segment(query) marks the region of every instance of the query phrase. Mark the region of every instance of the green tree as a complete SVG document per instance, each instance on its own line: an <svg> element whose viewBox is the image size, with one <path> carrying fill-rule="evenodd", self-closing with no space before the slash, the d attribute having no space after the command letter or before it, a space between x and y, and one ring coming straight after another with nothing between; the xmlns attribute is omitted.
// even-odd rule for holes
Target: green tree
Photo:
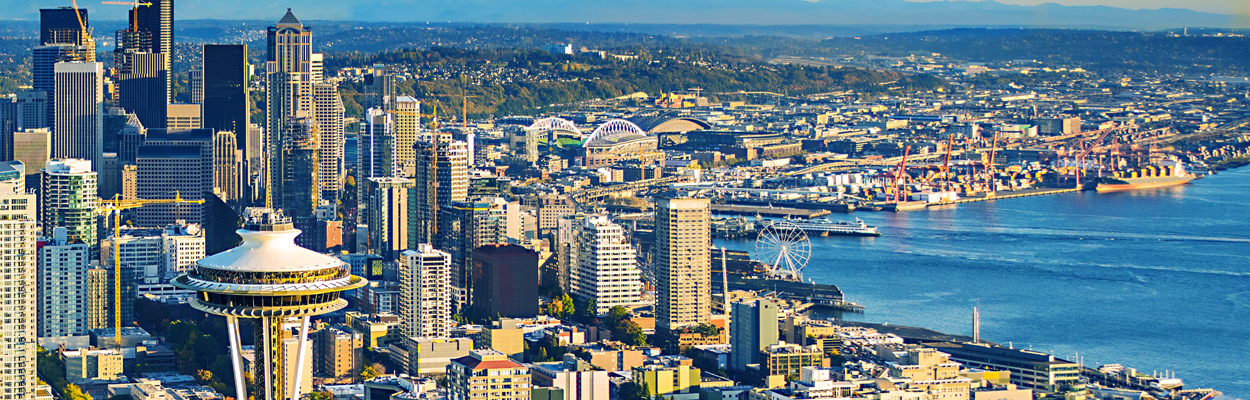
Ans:
<svg viewBox="0 0 1250 400"><path fill-rule="evenodd" d="M335 400L333 393L326 391L321 391L317 392L309 393L308 400Z"/></svg>
<svg viewBox="0 0 1250 400"><path fill-rule="evenodd" d="M76 385L72 384L68 384L65 388L64 394L65 400L92 400L91 396L82 391L80 387Z"/></svg>
<svg viewBox="0 0 1250 400"><path fill-rule="evenodd" d="M630 311L622 306L615 306L610 309L605 318L605 323L610 327L615 327L623 321L631 317Z"/></svg>
<svg viewBox="0 0 1250 400"><path fill-rule="evenodd" d="M646 400L651 398L646 388L636 382L630 381L621 386L618 393L620 400Z"/></svg>
<svg viewBox="0 0 1250 400"><path fill-rule="evenodd" d="M207 370L198 370L195 375L198 383L202 384L206 384L212 381L213 377L213 373Z"/></svg>
<svg viewBox="0 0 1250 400"><path fill-rule="evenodd" d="M624 320L614 332L616 332L617 340L628 345L635 346L646 346L646 336L641 327L635 322L631 320Z"/></svg>
<svg viewBox="0 0 1250 400"><path fill-rule="evenodd" d="M368 366L364 367L361 373L361 377L365 380L369 380L381 375L385 374L385 367L378 363L375 363Z"/></svg>
<svg viewBox="0 0 1250 400"><path fill-rule="evenodd" d="M559 299L563 306L562 316L567 317L574 315L576 311L572 298L566 293Z"/></svg>
<svg viewBox="0 0 1250 400"><path fill-rule="evenodd" d="M592 298L588 298L584 306L579 314L589 319L593 318L596 316L598 308L596 299Z"/></svg>

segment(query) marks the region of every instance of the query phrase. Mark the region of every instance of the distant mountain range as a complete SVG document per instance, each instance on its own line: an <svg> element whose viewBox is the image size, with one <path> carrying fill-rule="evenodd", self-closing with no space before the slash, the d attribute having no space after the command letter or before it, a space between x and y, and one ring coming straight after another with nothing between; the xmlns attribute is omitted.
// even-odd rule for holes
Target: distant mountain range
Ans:
<svg viewBox="0 0 1250 400"><path fill-rule="evenodd" d="M268 14L276 21L288 6L294 7L296 16L308 20L419 22L564 23L714 24L729 25L842 25L1029 26L1151 30L1185 27L1250 28L1250 15L1228 15L1180 9L1136 10L1102 6L1065 6L1051 3L1034 6L1009 5L992 1L948 1L912 2L901 0L423 0L327 1L258 2L253 0L183 1L179 1L176 16L181 19L257 19ZM0 19L37 19L38 8L51 6L38 1L19 6ZM92 5L93 20L124 19L124 7L112 7L100 12Z"/></svg>

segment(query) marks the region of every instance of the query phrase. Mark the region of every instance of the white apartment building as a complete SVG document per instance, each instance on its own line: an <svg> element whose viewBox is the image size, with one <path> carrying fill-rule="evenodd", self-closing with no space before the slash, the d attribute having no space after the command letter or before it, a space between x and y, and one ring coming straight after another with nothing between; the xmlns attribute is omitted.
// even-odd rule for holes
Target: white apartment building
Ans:
<svg viewBox="0 0 1250 400"><path fill-rule="evenodd" d="M39 249L38 258L38 324L38 338L51 337L78 336L87 334L87 271L92 267L90 248L86 243L68 243L66 228L57 227L49 243Z"/></svg>
<svg viewBox="0 0 1250 400"><path fill-rule="evenodd" d="M637 265L636 252L620 225L613 223L607 216L599 215L586 216L580 231L576 236L576 250L572 264L571 285L573 294L583 299L594 299L596 306L596 314L605 314L614 306L631 306L641 303L642 284L641 271Z"/></svg>
<svg viewBox="0 0 1250 400"><path fill-rule="evenodd" d="M0 255L0 271L0 296L7 302L0 310L0 318L7 322L0 325L0 369L0 400L22 400L35 398L36 383L37 286L37 273L38 267L36 245L38 226L34 213L37 203L35 194L16 193L12 190L0 190Z"/></svg>
<svg viewBox="0 0 1250 400"><path fill-rule="evenodd" d="M420 244L417 249L404 251L400 256L400 298L399 313L401 320L401 332L404 337L447 337L449 333L450 309L451 303L450 280L451 255L443 251L435 249L430 244Z"/></svg>

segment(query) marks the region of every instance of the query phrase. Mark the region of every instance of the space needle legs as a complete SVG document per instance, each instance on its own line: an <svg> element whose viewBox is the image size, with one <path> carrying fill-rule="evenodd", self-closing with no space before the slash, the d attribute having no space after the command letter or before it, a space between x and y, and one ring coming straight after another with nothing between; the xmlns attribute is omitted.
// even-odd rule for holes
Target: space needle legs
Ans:
<svg viewBox="0 0 1250 400"><path fill-rule="evenodd" d="M233 369L236 393L234 398L241 399L247 399L243 374L240 343L240 334L237 317L227 316L226 323L230 344L230 357Z"/></svg>

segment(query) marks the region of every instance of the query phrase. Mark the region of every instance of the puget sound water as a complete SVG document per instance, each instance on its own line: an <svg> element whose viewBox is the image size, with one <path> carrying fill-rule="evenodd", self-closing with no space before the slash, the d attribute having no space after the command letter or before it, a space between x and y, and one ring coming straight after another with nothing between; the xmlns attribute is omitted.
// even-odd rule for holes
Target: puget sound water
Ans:
<svg viewBox="0 0 1250 400"><path fill-rule="evenodd" d="M1222 172L1180 187L1104 194L1089 192L1023 198L940 207L908 212L857 212L851 215L833 214L831 220L859 218L881 229L881 238L812 237L812 257L803 274L816 282L839 285L849 299L867 307L863 315L846 314L848 320L924 327L954 334L972 335L972 308L980 304L981 339L1047 353L1073 361L1078 353L1088 367L1117 362L1148 374L1170 370L1190 388L1212 387L1234 398L1250 398L1250 167ZM754 240L716 240L716 246L752 251Z"/></svg>

